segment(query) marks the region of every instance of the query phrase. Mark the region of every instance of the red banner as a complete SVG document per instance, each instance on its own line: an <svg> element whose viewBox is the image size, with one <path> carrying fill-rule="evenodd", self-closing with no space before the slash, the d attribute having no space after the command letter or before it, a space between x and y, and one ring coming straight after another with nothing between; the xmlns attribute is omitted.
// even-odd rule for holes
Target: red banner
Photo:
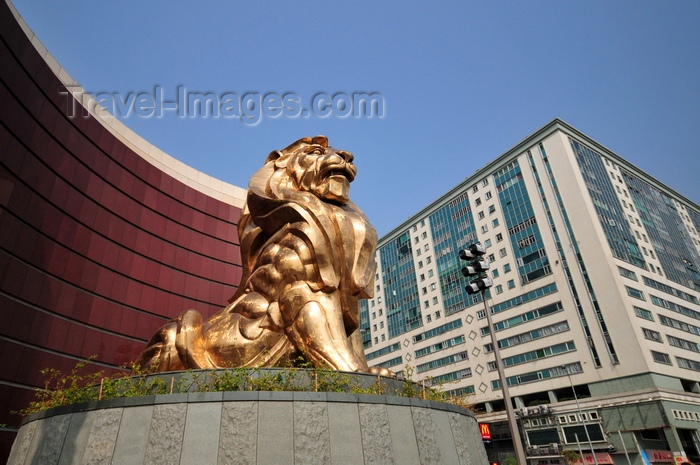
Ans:
<svg viewBox="0 0 700 465"><path fill-rule="evenodd" d="M595 453L595 457L599 465L614 465L614 462L612 458L609 453L605 452ZM589 453L583 453L583 461L579 460L573 463L573 465L578 465L585 464L583 465L595 464L595 460L593 459L593 455Z"/></svg>

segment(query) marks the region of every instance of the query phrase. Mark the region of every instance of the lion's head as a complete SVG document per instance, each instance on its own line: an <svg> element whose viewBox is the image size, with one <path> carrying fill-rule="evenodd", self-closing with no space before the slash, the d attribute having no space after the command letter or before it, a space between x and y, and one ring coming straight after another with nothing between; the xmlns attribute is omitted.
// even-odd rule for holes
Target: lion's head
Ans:
<svg viewBox="0 0 700 465"><path fill-rule="evenodd" d="M325 136L317 136L313 138L306 137L299 140L282 150L272 152L265 163L274 163L276 181L284 188L311 193L323 201L343 205L349 202L350 183L354 180L357 170L353 162L354 157L351 153L329 147L328 140ZM286 185L291 181L293 185Z"/></svg>

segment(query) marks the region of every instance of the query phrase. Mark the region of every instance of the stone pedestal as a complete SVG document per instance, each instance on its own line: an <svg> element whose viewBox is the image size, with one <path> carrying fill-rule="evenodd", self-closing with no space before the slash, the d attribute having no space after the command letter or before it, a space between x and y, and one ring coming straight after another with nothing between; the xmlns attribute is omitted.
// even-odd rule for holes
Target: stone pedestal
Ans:
<svg viewBox="0 0 700 465"><path fill-rule="evenodd" d="M179 394L116 399L56 408L28 417L19 432L8 461L8 465L97 464L134 465L138 464L227 465L243 464L286 465L437 464L442 465L457 464L486 465L488 461L475 417L470 411L453 405L404 397L315 392L218 392Z"/></svg>

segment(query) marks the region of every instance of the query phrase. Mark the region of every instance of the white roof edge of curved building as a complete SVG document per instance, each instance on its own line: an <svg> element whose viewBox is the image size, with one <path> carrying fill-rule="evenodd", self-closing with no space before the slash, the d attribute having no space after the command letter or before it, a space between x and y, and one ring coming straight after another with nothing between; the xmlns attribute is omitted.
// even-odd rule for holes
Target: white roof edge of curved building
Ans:
<svg viewBox="0 0 700 465"><path fill-rule="evenodd" d="M16 20L40 55L62 83L76 95L82 95L82 104L86 111L133 151L151 164L172 177L194 189L220 201L242 208L245 202L246 194L246 189L230 184L199 171L189 166L166 153L140 136L111 114L107 110L96 104L91 98L48 51L21 16L10 0L5 0Z"/></svg>

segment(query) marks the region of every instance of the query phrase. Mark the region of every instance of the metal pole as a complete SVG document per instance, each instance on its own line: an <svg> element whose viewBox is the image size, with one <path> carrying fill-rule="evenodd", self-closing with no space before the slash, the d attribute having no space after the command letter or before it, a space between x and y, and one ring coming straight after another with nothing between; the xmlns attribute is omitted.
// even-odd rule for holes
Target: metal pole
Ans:
<svg viewBox="0 0 700 465"><path fill-rule="evenodd" d="M518 427L517 422L512 404L504 369L500 355L494 328L492 321L490 308L487 302L486 293L486 289L482 289L481 294L483 299L489 330L491 336L494 355L495 355L497 368L505 405L507 417L517 460L519 465L526 465L527 462Z"/></svg>
<svg viewBox="0 0 700 465"><path fill-rule="evenodd" d="M588 430L586 422L583 417L578 398L567 366L563 365L561 366L565 371L569 380L575 400L578 412L581 420L583 424L587 439L595 465L599 465L597 459Z"/></svg>
<svg viewBox="0 0 700 465"><path fill-rule="evenodd" d="M621 431L618 430L618 434L624 451L628 464L628 465L632 465L629 455L627 451L626 447Z"/></svg>
<svg viewBox="0 0 700 465"><path fill-rule="evenodd" d="M585 462L582 449L581 446L577 433L574 433L574 434L579 452L580 456L581 463L584 464L585 464Z"/></svg>

